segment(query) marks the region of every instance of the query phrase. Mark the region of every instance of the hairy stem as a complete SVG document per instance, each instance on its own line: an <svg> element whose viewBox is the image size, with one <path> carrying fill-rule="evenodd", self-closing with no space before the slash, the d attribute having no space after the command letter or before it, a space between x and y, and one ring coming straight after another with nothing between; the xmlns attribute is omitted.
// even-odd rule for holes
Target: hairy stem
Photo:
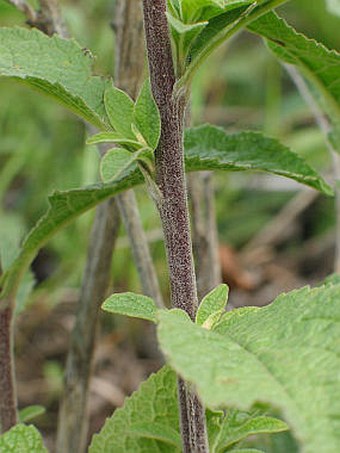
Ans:
<svg viewBox="0 0 340 453"><path fill-rule="evenodd" d="M86 267L76 314L76 319L71 338L67 359L65 374L64 391L60 405L57 439L57 453L83 453L86 449L88 418L86 414L86 408L93 353L97 327L97 321L100 304L105 298L109 282L111 265L112 253L119 228L119 217L114 199L104 203L97 208L91 235Z"/></svg>
<svg viewBox="0 0 340 453"><path fill-rule="evenodd" d="M158 205L164 233L170 277L171 295L172 306L185 310L193 320L198 304L190 231L186 186L185 181L183 147L183 125L185 105L184 99L177 99L173 97L175 80L170 39L166 15L166 2L162 0L143 0L144 22L151 82L153 93L160 112L162 125L160 142L155 154L156 168L156 181L162 194ZM179 379L179 396L182 439L184 452L207 452L208 448L205 421L204 409L196 396L183 381Z"/></svg>
<svg viewBox="0 0 340 453"><path fill-rule="evenodd" d="M17 403L15 379L13 345L13 313L12 304L8 303L6 308L0 310L0 433L3 433L8 430L17 423Z"/></svg>

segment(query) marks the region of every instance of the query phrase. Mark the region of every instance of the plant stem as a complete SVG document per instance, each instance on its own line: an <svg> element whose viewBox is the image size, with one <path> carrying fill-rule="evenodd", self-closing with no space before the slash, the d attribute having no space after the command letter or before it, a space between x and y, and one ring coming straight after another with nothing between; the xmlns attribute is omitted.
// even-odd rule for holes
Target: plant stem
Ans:
<svg viewBox="0 0 340 453"><path fill-rule="evenodd" d="M140 87L143 81L144 69L144 42L141 36L143 32L143 25L141 4L133 0L118 0L116 4L115 19L116 42L115 63L115 85L128 93L132 98L136 98ZM144 293L154 299L160 308L164 308L164 304L156 272L154 267L145 233L143 227L135 195L133 190L129 190L116 197L120 212L124 225L129 237L131 247Z"/></svg>
<svg viewBox="0 0 340 453"><path fill-rule="evenodd" d="M156 172L156 181L161 192L161 198L158 205L164 233L170 277L171 295L172 306L185 310L193 320L198 306L190 230L184 167L183 136L183 127L185 104L185 99L175 99L173 94L175 79L170 39L166 15L166 0L143 0L144 22L151 82L153 94L159 109L161 118L161 138L155 154ZM180 378L178 388L180 409L181 431L184 452L208 452L208 446L205 423L204 409L197 397Z"/></svg>
<svg viewBox="0 0 340 453"><path fill-rule="evenodd" d="M119 215L114 199L104 203L97 208L91 235L86 267L76 314L75 325L72 332L65 373L64 391L60 405L57 439L57 453L83 453L86 449L88 418L86 411L86 407L94 346L97 328L97 321L100 304L105 298L110 276L112 253L119 228Z"/></svg>
<svg viewBox="0 0 340 453"><path fill-rule="evenodd" d="M15 379L15 370L13 348L13 311L12 304L8 304L5 308L0 310L0 433L3 433L8 430L17 423L17 403Z"/></svg>

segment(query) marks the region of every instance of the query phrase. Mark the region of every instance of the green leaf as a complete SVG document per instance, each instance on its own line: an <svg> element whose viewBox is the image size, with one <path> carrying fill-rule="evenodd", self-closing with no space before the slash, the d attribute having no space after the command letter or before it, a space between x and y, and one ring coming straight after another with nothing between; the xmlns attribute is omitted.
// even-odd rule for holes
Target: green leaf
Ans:
<svg viewBox="0 0 340 453"><path fill-rule="evenodd" d="M248 26L249 30L258 34L266 39L270 48L275 54L279 58L287 63L296 65L310 82L315 86L318 92L322 96L324 106L333 121L339 123L340 121L340 54L333 50L329 50L323 45L298 33L282 19L273 13L269 13L257 20Z"/></svg>
<svg viewBox="0 0 340 453"><path fill-rule="evenodd" d="M130 398L126 399L124 407L116 410L111 418L107 419L105 424L99 434L94 435L90 448L88 453L123 453L127 452L146 453L156 452L171 453L178 453L182 452L179 428L179 418L177 396L177 377L173 370L166 366L155 374L151 375ZM257 432L255 426L251 427L252 419L256 425L256 419L261 417L232 410L234 421L229 430L225 429L225 423L227 419L222 411L214 412L207 410L207 427L212 453L222 453L222 448L229 439L242 438L241 431L247 436L244 426L248 425L250 434L265 432L275 432L275 425L279 432L285 427L283 423L268 416L267 431L264 427L264 423L258 423L259 430ZM180 310L175 310L181 318ZM217 445L222 446L217 449Z"/></svg>
<svg viewBox="0 0 340 453"><path fill-rule="evenodd" d="M216 448L216 452L222 452L250 436L254 435L287 431L288 427L283 421L275 418L261 415L259 416L241 412L236 410L229 410L223 420L222 428L218 437L218 443Z"/></svg>
<svg viewBox="0 0 340 453"><path fill-rule="evenodd" d="M250 448L246 448L244 449L240 449L232 450L233 453L266 453L262 450L261 450Z"/></svg>
<svg viewBox="0 0 340 453"><path fill-rule="evenodd" d="M193 23L185 23L181 21L169 13L167 11L167 16L169 23L177 33L181 34L185 34L189 32L196 31L201 31L208 23L208 21L199 22Z"/></svg>
<svg viewBox="0 0 340 453"><path fill-rule="evenodd" d="M44 447L41 435L35 427L31 425L27 426L23 424L18 424L4 434L0 436L0 452L3 453L48 453L47 449Z"/></svg>
<svg viewBox="0 0 340 453"><path fill-rule="evenodd" d="M185 319L173 311L160 312L159 339L161 347L172 367L187 381L193 383L204 403L209 407L236 407L245 411L257 402L270 403L282 410L284 417L292 428L304 452L309 453L321 452L328 453L337 453L340 445L340 322L340 284L312 289L307 287L280 296L269 306L255 310L246 310L244 316L237 316L243 309L235 310L213 331L206 330Z"/></svg>
<svg viewBox="0 0 340 453"><path fill-rule="evenodd" d="M141 144L135 140L127 139L123 137L119 134L114 132L102 132L92 136L87 139L86 144L90 145L102 143L110 143L110 142L125 146L129 149L135 150L141 147Z"/></svg>
<svg viewBox="0 0 340 453"><path fill-rule="evenodd" d="M197 20L202 21L209 19L209 23L195 39L193 40L187 67L177 84L178 89L188 85L191 81L194 74L206 58L220 45L254 20L288 0L260 0L256 1L248 0L243 1L227 2L221 11L214 9L211 14L210 8L203 9L203 13L198 15Z"/></svg>
<svg viewBox="0 0 340 453"><path fill-rule="evenodd" d="M25 422L29 421L38 416L43 414L47 411L46 410L43 406L39 405L31 405L20 410L19 413L19 418L20 422Z"/></svg>
<svg viewBox="0 0 340 453"><path fill-rule="evenodd" d="M133 393L131 397L126 399L124 407L116 410L111 418L107 419L99 434L94 435L88 453L123 453L127 452L142 453L158 452L167 453L180 453L181 449L179 431L179 422L177 396L176 374L166 366L142 384L137 392ZM152 429L155 424L155 430Z"/></svg>
<svg viewBox="0 0 340 453"><path fill-rule="evenodd" d="M333 193L332 189L326 183L304 160L274 139L266 137L256 132L245 132L229 135L222 129L211 125L205 125L187 130L185 134L185 158L187 171L200 170L227 170L231 171L250 170L259 170L287 177L314 188L328 195Z"/></svg>
<svg viewBox="0 0 340 453"><path fill-rule="evenodd" d="M37 30L29 30L22 28L0 28L0 76L8 77L22 81L35 88L55 98L75 113L99 128L107 129L107 119L104 107L103 98L107 82L102 79L91 75L92 57L85 53L74 40L65 40L56 35L49 37Z"/></svg>
<svg viewBox="0 0 340 453"><path fill-rule="evenodd" d="M153 299L144 295L137 294L130 292L124 293L117 293L110 296L102 305L102 309L111 313L124 315L143 319L151 321L155 323L157 322L156 314L158 309Z"/></svg>
<svg viewBox="0 0 340 453"><path fill-rule="evenodd" d="M152 94L149 79L147 79L144 83L141 90L135 105L134 112L134 116L135 124L145 140L146 144L150 146L154 150L157 146L159 141L161 130L161 124L160 115L156 104Z"/></svg>
<svg viewBox="0 0 340 453"><path fill-rule="evenodd" d="M10 295L15 295L22 277L28 267L40 248L57 232L64 226L69 223L81 214L92 208L104 200L136 185L143 181L142 175L138 172L131 170L127 176L111 183L96 185L81 189L75 189L63 192L55 192L49 199L50 206L46 213L40 219L36 225L30 232L23 243L19 254L7 271L3 275L0 280L0 287L3 289L0 295L0 299L4 298Z"/></svg>
<svg viewBox="0 0 340 453"><path fill-rule="evenodd" d="M201 302L197 311L196 316L196 324L206 327L205 323L209 320L210 316L217 312L220 316L225 311L225 307L227 302L228 292L229 290L227 285L221 284L215 288L204 297Z"/></svg>
<svg viewBox="0 0 340 453"><path fill-rule="evenodd" d="M136 139L131 127L133 121L133 117L134 105L133 101L128 94L118 88L112 86L106 89L104 97L105 105L106 112L109 118L111 124L114 129L124 138Z"/></svg>
<svg viewBox="0 0 340 453"><path fill-rule="evenodd" d="M135 152L131 152L121 148L114 148L116 149L109 150L104 156L101 161L100 168L100 172L102 179L105 183L122 178L130 173L132 168L134 170L136 169L137 161L140 160L148 159L152 161L152 153L150 149L145 149L145 148Z"/></svg>

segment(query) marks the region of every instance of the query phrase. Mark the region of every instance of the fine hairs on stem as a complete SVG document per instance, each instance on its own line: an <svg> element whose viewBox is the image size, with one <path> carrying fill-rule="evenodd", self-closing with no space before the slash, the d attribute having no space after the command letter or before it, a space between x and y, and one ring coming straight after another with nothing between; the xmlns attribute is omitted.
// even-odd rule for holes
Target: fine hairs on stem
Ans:
<svg viewBox="0 0 340 453"><path fill-rule="evenodd" d="M172 307L184 309L193 320L198 304L190 231L186 185L184 169L183 144L183 128L185 108L185 97L175 98L174 93L175 79L170 38L166 16L166 2L162 0L143 0L144 21L150 76L153 94L159 109L161 118L161 138L155 155L156 175L156 182L162 194L162 201L158 206L163 228L169 269ZM182 441L184 453L194 452L203 453L208 451L204 409L197 397L180 378L178 385Z"/></svg>

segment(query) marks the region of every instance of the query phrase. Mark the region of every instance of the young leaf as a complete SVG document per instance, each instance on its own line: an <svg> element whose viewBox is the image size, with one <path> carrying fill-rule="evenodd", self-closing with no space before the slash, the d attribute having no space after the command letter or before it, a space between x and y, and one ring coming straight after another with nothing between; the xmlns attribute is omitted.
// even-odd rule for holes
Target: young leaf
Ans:
<svg viewBox="0 0 340 453"><path fill-rule="evenodd" d="M137 392L133 393L131 397L126 399L124 407L116 410L111 418L107 419L99 434L94 435L88 453L112 453L125 452L144 453L148 452L181 453L181 444L179 432L179 422L177 396L176 374L166 366L142 384Z"/></svg>
<svg viewBox="0 0 340 453"><path fill-rule="evenodd" d="M9 295L15 295L19 284L24 273L40 248L61 228L83 213L95 206L106 199L134 186L140 184L143 180L142 175L138 172L131 170L127 176L111 183L92 186L81 189L75 189L63 192L55 192L49 199L49 209L30 232L24 241L19 255L0 279L0 286L2 290L0 295L0 299L7 297Z"/></svg>
<svg viewBox="0 0 340 453"><path fill-rule="evenodd" d="M107 120L103 100L104 92L108 82L98 77L92 76L91 71L92 60L90 56L84 53L79 45L73 40L65 40L56 35L49 37L37 30L29 30L22 28L0 28L0 76L8 77L22 81L35 88L55 98L75 113L99 128L107 129Z"/></svg>
<svg viewBox="0 0 340 453"><path fill-rule="evenodd" d="M20 410L19 413L19 419L21 423L29 421L38 416L43 414L47 411L46 410L43 406L39 405L31 405Z"/></svg>
<svg viewBox="0 0 340 453"><path fill-rule="evenodd" d="M247 311L244 315L233 317L232 313L213 331L203 329L171 311L160 311L159 339L161 347L172 367L186 380L193 383L204 403L209 407L225 407L229 406L247 409L257 402L267 402L281 409L285 418L294 431L303 451L310 453L318 452L337 453L340 443L340 380L338 371L340 367L340 303L340 285L331 285L313 289L305 288L281 295L269 306L256 310Z"/></svg>
<svg viewBox="0 0 340 453"><path fill-rule="evenodd" d="M274 433L287 431L288 427L283 421L272 417L245 413L235 410L228 410L223 419L223 425L218 437L218 443L216 447L216 452L223 452L239 442L253 435L257 435L263 433Z"/></svg>
<svg viewBox="0 0 340 453"><path fill-rule="evenodd" d="M264 136L260 133L254 132L245 132L229 135L221 128L209 125L204 125L196 128L188 129L185 134L185 158L187 171L215 169L234 171L245 170L259 170L287 177L314 188L329 195L334 192L319 175L297 155L276 140Z"/></svg>
<svg viewBox="0 0 340 453"><path fill-rule="evenodd" d="M48 453L47 449L44 447L41 435L35 427L31 425L18 424L11 429L0 436L0 453L9 453L11 452L16 453L18 452L23 453Z"/></svg>
<svg viewBox="0 0 340 453"><path fill-rule="evenodd" d="M124 149L120 148L116 148L107 152L104 156L101 161L100 168L100 172L102 179L105 183L122 178L130 173L132 168L134 171L136 168L136 162L141 159L152 159L152 154L151 150L147 149L142 149L138 151L134 152L130 152Z"/></svg>
<svg viewBox="0 0 340 453"><path fill-rule="evenodd" d="M304 74L316 88L323 100L323 103L330 116L330 119L336 123L340 124L340 54L333 50L329 50L323 45L298 33L282 19L278 17L275 13L269 13L257 20L248 26L249 30L258 34L266 39L270 48L275 54L279 58L288 63L298 66Z"/></svg>
<svg viewBox="0 0 340 453"><path fill-rule="evenodd" d="M228 292L228 285L222 284L215 288L204 297L201 302L197 311L196 316L196 323L202 326L206 323L210 316L217 312L219 316L225 311L225 307L227 302Z"/></svg>
<svg viewBox="0 0 340 453"><path fill-rule="evenodd" d="M139 131L145 140L146 144L154 150L157 147L160 136L161 128L161 124L160 115L156 104L152 94L149 79L147 79L144 83L135 105L134 112L134 121Z"/></svg>
<svg viewBox="0 0 340 453"><path fill-rule="evenodd" d="M114 129L120 134L122 138L127 138L135 140L136 138L132 131L131 127L133 120L134 104L131 98L123 91L113 86L106 89L104 97L105 104L105 108L111 124Z"/></svg>
<svg viewBox="0 0 340 453"><path fill-rule="evenodd" d="M124 293L117 293L112 295L107 299L106 299L102 305L102 309L105 311L116 314L125 315L130 317L134 317L151 321L155 323L157 322L156 314L158 310L156 305L153 299L144 295L137 294L130 292Z"/></svg>
<svg viewBox="0 0 340 453"><path fill-rule="evenodd" d="M120 134L113 132L102 132L92 136L87 139L86 144L90 145L94 144L105 143L110 143L110 142L125 146L130 149L135 150L141 147L140 143L134 140L123 138Z"/></svg>

